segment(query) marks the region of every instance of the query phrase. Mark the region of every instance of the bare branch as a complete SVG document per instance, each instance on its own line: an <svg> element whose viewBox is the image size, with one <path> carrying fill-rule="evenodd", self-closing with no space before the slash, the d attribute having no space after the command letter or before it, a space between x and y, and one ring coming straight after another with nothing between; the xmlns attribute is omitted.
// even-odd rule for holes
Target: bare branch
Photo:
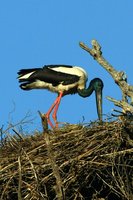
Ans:
<svg viewBox="0 0 133 200"><path fill-rule="evenodd" d="M133 86L130 86L127 82L127 77L125 73L126 72L121 71L117 71L111 64L106 61L106 60L102 55L101 47L97 41L96 40L92 40L92 48L89 48L88 46L81 42L79 43L80 47L89 53L104 69L111 75L115 82L120 88L122 92L122 101L118 101L113 99L114 98L108 97L109 100L114 102L115 104L123 109L125 113L130 112L132 115L133 113ZM130 104L127 103L127 95L130 99Z"/></svg>
<svg viewBox="0 0 133 200"><path fill-rule="evenodd" d="M131 113L129 112L133 113L133 106L124 101L120 101L113 99L115 98L107 97L107 99L113 102L116 106L121 107L123 108L126 113Z"/></svg>

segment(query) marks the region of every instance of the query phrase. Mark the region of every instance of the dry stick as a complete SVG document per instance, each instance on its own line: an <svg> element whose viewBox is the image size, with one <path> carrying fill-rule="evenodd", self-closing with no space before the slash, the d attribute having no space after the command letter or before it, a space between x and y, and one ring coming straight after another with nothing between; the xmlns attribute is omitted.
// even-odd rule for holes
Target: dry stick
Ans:
<svg viewBox="0 0 133 200"><path fill-rule="evenodd" d="M33 172L36 183L37 192L41 195L40 191L39 190L39 183L38 178L34 165L32 161L25 150L22 148L22 150L24 154L29 162L31 166L31 168ZM35 189L35 186L34 187Z"/></svg>
<svg viewBox="0 0 133 200"><path fill-rule="evenodd" d="M9 184L10 186L11 181L15 176L17 173L18 172L14 172L8 181L4 188L0 197L0 200L3 200L4 198L5 193L8 188ZM17 162L18 162L18 161L17 160Z"/></svg>
<svg viewBox="0 0 133 200"><path fill-rule="evenodd" d="M21 166L21 159L19 155L18 160L19 169L18 167L19 173L19 178L18 191L18 200L22 200L21 190L22 184L22 179Z"/></svg>
<svg viewBox="0 0 133 200"><path fill-rule="evenodd" d="M115 194L120 194L121 196L121 193L115 189L112 185L108 184L97 172L96 174L103 182L104 183L111 189L115 192L117 193Z"/></svg>
<svg viewBox="0 0 133 200"><path fill-rule="evenodd" d="M129 148L131 149L127 149L120 151L109 153L100 155L100 157L107 157L105 156L109 157L113 157L112 156L114 157L120 155L125 155L127 153L133 153L133 148Z"/></svg>
<svg viewBox="0 0 133 200"><path fill-rule="evenodd" d="M59 172L59 168L57 164L56 165L56 160L54 156L54 154L52 150L52 143L51 145L48 129L48 125L47 120L45 114L42 114L39 110L39 114L40 116L42 121L43 131L45 136L45 140L48 153L49 158L51 162L51 166L53 171L53 175L55 176L56 180L56 187L55 189L57 197L58 200L63 200L65 199L64 194L61 177Z"/></svg>
<svg viewBox="0 0 133 200"><path fill-rule="evenodd" d="M83 43L81 42L79 43L80 47L89 53L104 69L106 69L113 78L118 86L119 86L122 92L123 98L123 100L122 101L118 101L110 97L106 97L111 101L117 106L121 107L124 111L124 112L128 113L129 112L133 114L133 86L131 86L126 82L127 80L125 73L122 71L119 72L115 70L113 66L108 63L102 55L101 47L96 40L92 40L92 49L87 46ZM131 105L127 103L127 99L126 96L130 97L131 99Z"/></svg>

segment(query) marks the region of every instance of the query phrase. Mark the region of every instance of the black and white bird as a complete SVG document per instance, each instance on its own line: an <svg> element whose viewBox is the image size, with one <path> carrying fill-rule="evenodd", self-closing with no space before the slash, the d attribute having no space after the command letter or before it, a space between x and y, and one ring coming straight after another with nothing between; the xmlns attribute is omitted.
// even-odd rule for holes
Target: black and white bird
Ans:
<svg viewBox="0 0 133 200"><path fill-rule="evenodd" d="M18 79L21 84L20 83L20 88L24 90L39 89L47 89L58 94L57 98L56 99L46 114L46 117L49 125L53 128L54 126L50 119L50 115L52 111L54 111L53 112L52 116L56 127L58 127L57 116L57 111L62 97L68 94L73 94L77 93L81 96L83 97L87 97L91 95L93 91L95 91L96 97L96 98L97 111L100 122L102 119L102 96L103 82L102 80L98 78L94 78L90 83L88 87L86 89L86 83L88 79L88 77L86 71L82 68L77 66L61 65L47 65L42 68L22 69L18 72Z"/></svg>

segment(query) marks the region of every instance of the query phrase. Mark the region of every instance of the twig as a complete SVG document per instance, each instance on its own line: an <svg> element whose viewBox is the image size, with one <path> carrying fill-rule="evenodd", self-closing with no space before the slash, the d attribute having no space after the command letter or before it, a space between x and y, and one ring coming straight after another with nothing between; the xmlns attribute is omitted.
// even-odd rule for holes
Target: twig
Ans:
<svg viewBox="0 0 133 200"><path fill-rule="evenodd" d="M18 172L14 172L7 182L4 188L0 197L0 200L3 200L4 198L4 194L5 196L6 191L8 188L12 179L14 178L17 173ZM18 162L18 161L17 160L17 162Z"/></svg>
<svg viewBox="0 0 133 200"><path fill-rule="evenodd" d="M121 195L121 193L115 189L112 185L107 183L97 172L96 174L103 182L104 183L112 190L118 195Z"/></svg>
<svg viewBox="0 0 133 200"><path fill-rule="evenodd" d="M102 157L107 157L105 156L110 157L114 156L112 157L120 155L125 155L127 153L132 153L133 152L133 148L129 148L131 149L127 149L120 151L114 152L101 155L99 156Z"/></svg>
<svg viewBox="0 0 133 200"><path fill-rule="evenodd" d="M3 131L3 126L4 128L3 124L2 127L0 129L0 144L1 142L0 146L3 146L4 144Z"/></svg>
<svg viewBox="0 0 133 200"><path fill-rule="evenodd" d="M33 172L37 185L38 188L38 177L34 166L32 161L25 150L23 149L22 148L23 152L27 158L31 166L31 168Z"/></svg>
<svg viewBox="0 0 133 200"><path fill-rule="evenodd" d="M21 159L19 155L18 160L19 169L18 167L19 174L19 178L18 189L18 200L22 200L21 189L22 183L22 179L21 166Z"/></svg>
<svg viewBox="0 0 133 200"><path fill-rule="evenodd" d="M21 136L23 135L21 135L14 129L12 129L15 134L20 138L20 140L24 141L24 138Z"/></svg>

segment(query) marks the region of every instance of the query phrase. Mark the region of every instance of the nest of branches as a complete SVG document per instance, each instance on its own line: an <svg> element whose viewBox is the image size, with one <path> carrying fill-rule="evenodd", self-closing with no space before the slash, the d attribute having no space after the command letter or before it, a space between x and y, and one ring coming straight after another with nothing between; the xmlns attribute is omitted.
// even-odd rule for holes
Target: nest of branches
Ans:
<svg viewBox="0 0 133 200"><path fill-rule="evenodd" d="M2 200L13 199L40 200L47 199L51 200L56 199L80 200L81 199L92 200L97 199L101 200L108 199L129 200L133 199L133 124L131 123L125 124L117 120L118 121L106 122L102 124L95 122L85 125L67 125L61 128L53 130L49 130L43 133L36 133L31 136L24 136L18 133L4 143L0 150L1 152L0 162L1 164L0 168L1 173L0 178L0 192Z"/></svg>

